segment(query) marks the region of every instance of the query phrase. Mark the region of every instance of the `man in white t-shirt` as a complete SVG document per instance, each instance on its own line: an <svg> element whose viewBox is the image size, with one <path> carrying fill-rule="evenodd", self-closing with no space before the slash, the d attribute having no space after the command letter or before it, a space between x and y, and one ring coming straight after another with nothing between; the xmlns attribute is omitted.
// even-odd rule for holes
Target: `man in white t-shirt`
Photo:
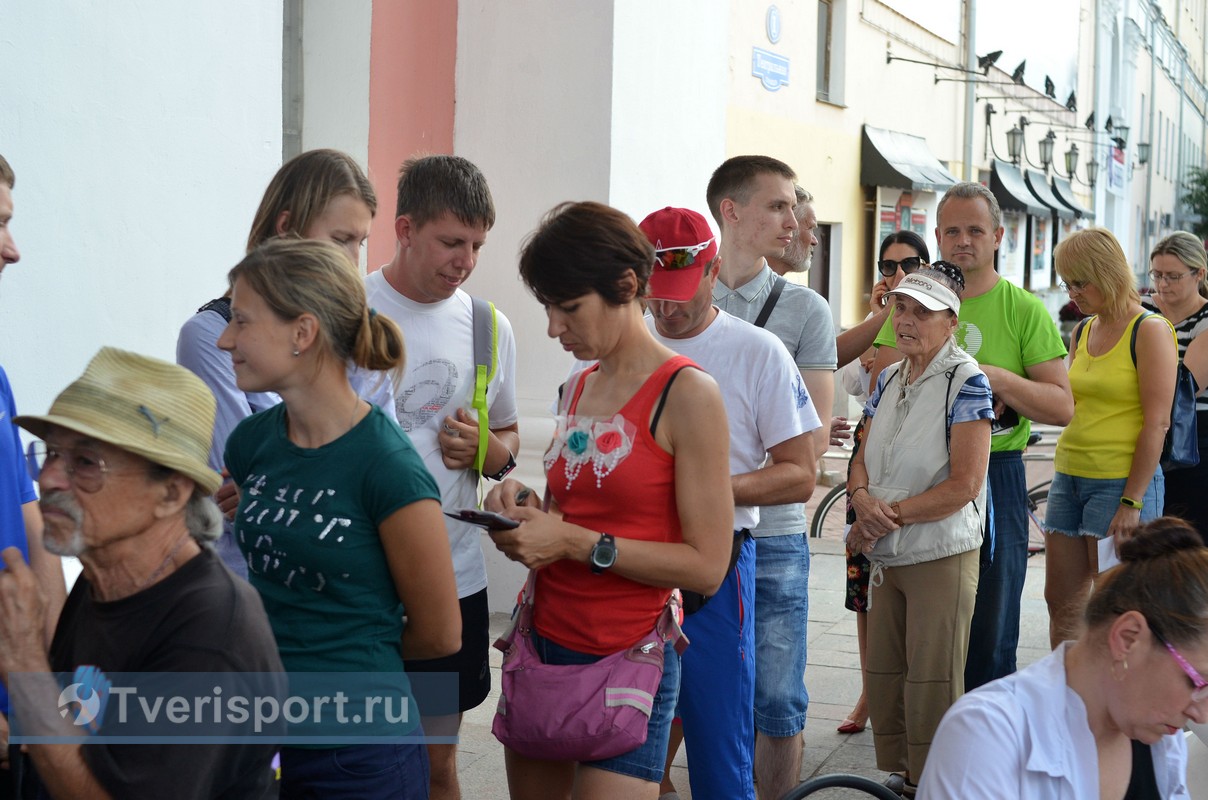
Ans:
<svg viewBox="0 0 1208 800"><path fill-rule="evenodd" d="M403 330L407 350L406 369L396 397L397 418L439 485L445 511L477 507L479 474L500 481L514 466L519 443L515 387L515 343L510 323L502 313L496 312L496 365L485 390L489 424L481 471L473 469L481 440L477 413L472 407L476 373L474 338L476 324L473 300L461 287L473 271L496 213L484 175L470 161L456 156L436 155L406 161L400 171L395 227L398 242L392 261L365 278L369 305L394 320ZM423 725L428 736L456 736L462 713L480 705L490 690L489 643L486 571L478 527L446 519L461 605L463 641L461 652L443 659L405 662L408 673L427 672L459 673L459 715L440 718L425 714ZM454 744L429 744L432 799L460 798ZM424 697L416 697L424 714Z"/></svg>
<svg viewBox="0 0 1208 800"><path fill-rule="evenodd" d="M656 248L656 262L650 281L649 324L659 342L696 362L713 376L722 391L730 428L730 458L735 507L736 560L718 592L683 623L692 645L684 652L678 713L687 745L693 798L753 799L755 660L754 614L756 547L749 533L759 522L761 505L805 501L815 483L813 431L822 425L794 360L776 336L718 309L711 301L720 270L717 242L704 217L694 211L669 207L649 215L640 226ZM661 793L675 791L665 776ZM679 745L673 728L672 745Z"/></svg>

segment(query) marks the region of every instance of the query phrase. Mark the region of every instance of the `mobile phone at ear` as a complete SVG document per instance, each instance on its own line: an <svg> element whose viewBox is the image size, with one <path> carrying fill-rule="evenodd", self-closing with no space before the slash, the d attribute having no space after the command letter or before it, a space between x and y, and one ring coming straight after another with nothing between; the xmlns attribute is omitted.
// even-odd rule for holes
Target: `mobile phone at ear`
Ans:
<svg viewBox="0 0 1208 800"><path fill-rule="evenodd" d="M477 509L467 508L452 512L445 512L446 516L464 522L479 526L489 530L509 530L519 527L519 522L497 513Z"/></svg>

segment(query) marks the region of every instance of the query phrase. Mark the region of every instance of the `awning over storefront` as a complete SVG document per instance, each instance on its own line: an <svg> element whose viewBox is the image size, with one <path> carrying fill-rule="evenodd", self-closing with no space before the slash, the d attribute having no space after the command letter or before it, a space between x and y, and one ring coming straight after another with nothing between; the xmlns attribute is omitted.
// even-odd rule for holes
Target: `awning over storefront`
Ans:
<svg viewBox="0 0 1208 800"><path fill-rule="evenodd" d="M1053 177L1052 186L1056 199L1075 213L1078 218L1094 219L1094 213L1080 204L1077 199L1069 181L1065 179Z"/></svg>
<svg viewBox="0 0 1208 800"><path fill-rule="evenodd" d="M933 154L922 137L895 131L876 128L867 125L863 127L861 161L861 184L871 186L882 186L906 190L942 192L959 181Z"/></svg>
<svg viewBox="0 0 1208 800"><path fill-rule="evenodd" d="M1018 168L1011 164L995 159L992 170L990 188L1003 210L1021 212L1044 218L1052 216L1049 209L1029 190Z"/></svg>
<svg viewBox="0 0 1208 800"><path fill-rule="evenodd" d="M1029 170L1024 170L1024 176L1025 182L1034 195L1045 205L1057 213L1061 219L1072 220L1076 217L1074 212L1058 200L1053 193L1045 175Z"/></svg>

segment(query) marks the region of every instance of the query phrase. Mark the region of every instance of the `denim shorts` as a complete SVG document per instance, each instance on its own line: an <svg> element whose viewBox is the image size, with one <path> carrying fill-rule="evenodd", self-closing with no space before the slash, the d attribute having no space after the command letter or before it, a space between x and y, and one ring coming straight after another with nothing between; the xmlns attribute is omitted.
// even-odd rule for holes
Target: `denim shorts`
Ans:
<svg viewBox="0 0 1208 800"><path fill-rule="evenodd" d="M1083 536L1104 538L1119 507L1127 478L1111 479L1084 478L1057 472L1049 489L1044 526L1046 531L1072 537ZM1140 513L1140 521L1145 522L1161 516L1163 512L1164 476L1159 467L1141 499L1143 506Z"/></svg>
<svg viewBox="0 0 1208 800"><path fill-rule="evenodd" d="M755 602L755 662L756 666L754 716L756 728L764 735L779 738L794 736L804 729L809 698L804 682L807 654L808 587L810 557L805 534L756 537Z"/></svg>
<svg viewBox="0 0 1208 800"><path fill-rule="evenodd" d="M588 766L656 783L661 783L665 769L670 729L679 693L680 679L680 660L672 644L667 643L664 650L664 671L654 702L645 743L633 750L608 759L582 763ZM534 630L531 635L534 648L543 663L556 665L589 664L600 660L604 656L583 653L562 646L540 635Z"/></svg>

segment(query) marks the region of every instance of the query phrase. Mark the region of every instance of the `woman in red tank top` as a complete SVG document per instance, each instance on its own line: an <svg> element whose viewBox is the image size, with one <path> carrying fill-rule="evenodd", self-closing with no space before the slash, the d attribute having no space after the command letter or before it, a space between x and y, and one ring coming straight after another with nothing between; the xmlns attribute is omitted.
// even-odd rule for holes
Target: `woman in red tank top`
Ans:
<svg viewBox="0 0 1208 800"><path fill-rule="evenodd" d="M628 216L602 203L564 203L551 211L522 248L520 274L547 311L549 335L580 360L596 360L598 364L573 376L564 389L555 437L544 459L551 502L549 512L542 511L532 494L516 503L525 486L507 479L489 493L486 506L522 522L515 530L491 533L498 549L537 572L534 595L534 643L546 663L587 663L635 644L653 628L673 586L712 595L725 577L733 535L733 501L728 462L729 438L724 406L716 383L695 365L658 343L644 324L642 303L655 255L648 239ZM612 759L588 763L540 761L505 753L511 798L570 798L574 798L657 797L678 688L678 658L670 645L645 745Z"/></svg>

